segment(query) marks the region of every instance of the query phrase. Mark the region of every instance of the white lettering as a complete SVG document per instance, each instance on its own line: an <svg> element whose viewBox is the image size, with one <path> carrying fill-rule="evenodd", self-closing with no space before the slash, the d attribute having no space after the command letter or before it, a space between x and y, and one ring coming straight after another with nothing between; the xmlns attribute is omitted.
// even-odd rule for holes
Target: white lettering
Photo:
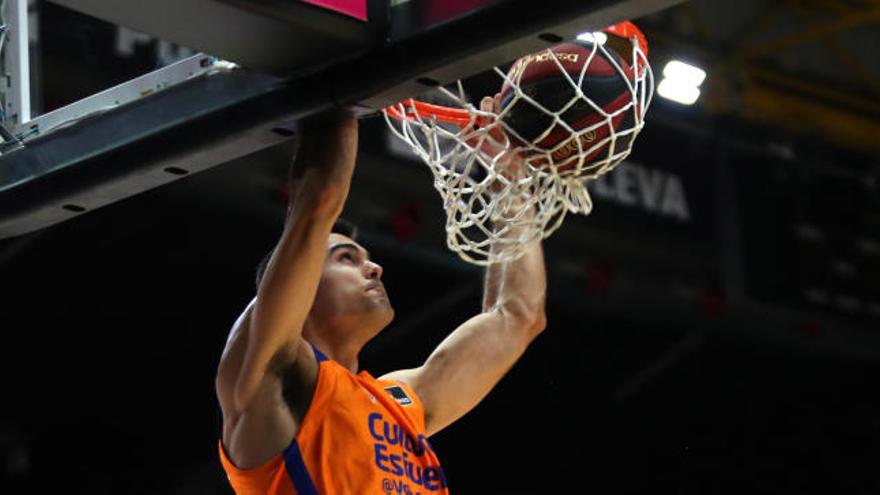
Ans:
<svg viewBox="0 0 880 495"><path fill-rule="evenodd" d="M605 174L589 182L591 194L600 199L630 207L638 207L650 213L684 222L690 221L691 217L683 184L679 176L655 169L651 169L626 161L610 173Z"/></svg>
<svg viewBox="0 0 880 495"><path fill-rule="evenodd" d="M133 56L135 52L135 46L138 44L147 44L153 41L153 36L120 26L117 28L115 49L118 54L128 57Z"/></svg>
<svg viewBox="0 0 880 495"><path fill-rule="evenodd" d="M613 188L609 183L609 174L603 174L593 181L591 181L592 186L591 192L599 198L614 200L615 196Z"/></svg>
<svg viewBox="0 0 880 495"><path fill-rule="evenodd" d="M188 48L180 46L164 40L160 40L157 49L157 54L158 64L161 66L166 66L183 59L194 54L195 52Z"/></svg>
<svg viewBox="0 0 880 495"><path fill-rule="evenodd" d="M632 167L618 167L614 174L614 182L616 194L616 198L618 202L629 206L636 205L638 201L638 198L632 188L634 184L632 174Z"/></svg>
<svg viewBox="0 0 880 495"><path fill-rule="evenodd" d="M665 178L663 173L657 170L651 170L641 167L634 167L636 174L638 186L642 203L648 211L656 212L663 189L664 180Z"/></svg>
<svg viewBox="0 0 880 495"><path fill-rule="evenodd" d="M138 45L149 45L155 43L155 48L157 65L164 67L194 54L195 52L191 49L177 45L165 40L160 40L151 35L133 30L125 27L117 26L115 49L116 53L125 57L129 57L134 56L136 49Z"/></svg>
<svg viewBox="0 0 880 495"><path fill-rule="evenodd" d="M677 218L680 221L690 221L690 215L685 195L683 186L679 177L671 175L667 178L661 210L661 214Z"/></svg>

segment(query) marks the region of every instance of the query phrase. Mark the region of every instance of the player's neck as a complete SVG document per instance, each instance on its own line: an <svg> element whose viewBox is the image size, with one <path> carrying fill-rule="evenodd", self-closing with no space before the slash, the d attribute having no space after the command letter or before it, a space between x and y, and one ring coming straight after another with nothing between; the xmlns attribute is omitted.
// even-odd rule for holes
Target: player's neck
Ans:
<svg viewBox="0 0 880 495"><path fill-rule="evenodd" d="M325 345L326 350L316 343L315 345L323 352L325 352L328 358L338 363L353 373L357 373L359 364L358 359L359 349L348 349L343 346L339 346Z"/></svg>
<svg viewBox="0 0 880 495"><path fill-rule="evenodd" d="M304 337L307 340L330 359L349 369L353 373L357 373L359 364L358 357L362 346L355 342L337 339L329 338L323 335L317 335L312 332L304 332Z"/></svg>

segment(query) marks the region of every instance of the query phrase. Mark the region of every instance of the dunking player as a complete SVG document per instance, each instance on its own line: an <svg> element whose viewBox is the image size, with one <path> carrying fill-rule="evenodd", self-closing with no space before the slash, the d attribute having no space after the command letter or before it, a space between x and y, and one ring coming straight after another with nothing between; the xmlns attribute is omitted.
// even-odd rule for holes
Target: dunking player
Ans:
<svg viewBox="0 0 880 495"><path fill-rule="evenodd" d="M223 413L223 431L218 453L233 488L240 494L448 494L446 478L427 438L460 418L479 403L525 351L530 342L544 329L545 269L540 243L515 262L493 265L487 268L482 312L468 320L448 336L421 366L389 373L377 379L358 369L358 355L363 346L391 322L394 312L381 282L382 270L350 233L334 227L346 201L355 161L358 135L357 120L342 116L324 124L314 124L304 130L293 168L292 199L283 233L258 284L257 295L234 324L217 372L216 389Z"/></svg>

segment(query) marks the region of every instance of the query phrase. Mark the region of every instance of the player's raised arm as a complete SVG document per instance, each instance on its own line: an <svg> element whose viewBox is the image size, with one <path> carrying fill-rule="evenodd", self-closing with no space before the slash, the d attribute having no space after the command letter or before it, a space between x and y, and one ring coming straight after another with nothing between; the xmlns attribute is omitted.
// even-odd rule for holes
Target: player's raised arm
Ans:
<svg viewBox="0 0 880 495"><path fill-rule="evenodd" d="M486 290L489 295L497 290L495 299L484 298L484 311L461 325L441 343L420 368L391 373L383 378L403 380L412 386L424 404L426 428L429 435L436 433L464 415L479 403L523 354L528 346L546 325L544 307L546 281L542 249L538 242L521 257L513 262L491 265L486 274Z"/></svg>
<svg viewBox="0 0 880 495"><path fill-rule="evenodd" d="M429 435L436 433L467 413L483 399L521 356L536 336L542 332L546 324L544 309L546 290L546 278L541 241L537 241L516 261L492 264L487 268L482 312L464 323L444 340L421 367L392 373L383 378L401 380L411 385L422 400L425 411L426 429ZM517 235L518 231L511 231L508 235Z"/></svg>
<svg viewBox="0 0 880 495"><path fill-rule="evenodd" d="M245 410L260 386L270 361L282 349L293 354L301 344L302 327L314 301L327 251L326 244L328 236L345 203L355 162L357 143L357 120L347 116L318 122L306 123L300 137L300 147L291 171L291 201L282 235L270 259L254 300L235 324L246 328L243 357L226 358L240 353L225 352L218 373L218 392L225 412L231 406L237 413Z"/></svg>

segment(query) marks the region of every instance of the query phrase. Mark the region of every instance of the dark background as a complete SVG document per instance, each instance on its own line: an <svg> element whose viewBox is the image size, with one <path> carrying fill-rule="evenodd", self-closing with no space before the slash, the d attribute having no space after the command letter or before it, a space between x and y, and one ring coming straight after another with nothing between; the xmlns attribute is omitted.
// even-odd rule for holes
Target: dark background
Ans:
<svg viewBox="0 0 880 495"><path fill-rule="evenodd" d="M880 201L875 153L704 107L684 108L657 98L627 167L681 180L691 218L675 219L607 191L621 191L610 176L590 217L573 217L545 243L548 271L548 329L478 409L432 439L454 493L878 493L880 444ZM214 372L230 325L253 295L254 267L281 233L285 201L283 183L291 147L284 144L26 236L0 241L2 312L0 448L3 493L230 493L216 455L217 412L213 389ZM361 365L375 375L420 363L449 331L479 310L481 272L444 249L442 211L426 167L388 148L382 120L363 121L359 164L345 216L361 225L362 241L385 270L384 278L398 317L364 352ZM45 111L157 68L159 41L143 41L127 56L113 49L118 29L46 3L40 5L40 38L35 87ZM648 31L673 24L675 12L644 19ZM639 198L638 185L623 192Z"/></svg>

